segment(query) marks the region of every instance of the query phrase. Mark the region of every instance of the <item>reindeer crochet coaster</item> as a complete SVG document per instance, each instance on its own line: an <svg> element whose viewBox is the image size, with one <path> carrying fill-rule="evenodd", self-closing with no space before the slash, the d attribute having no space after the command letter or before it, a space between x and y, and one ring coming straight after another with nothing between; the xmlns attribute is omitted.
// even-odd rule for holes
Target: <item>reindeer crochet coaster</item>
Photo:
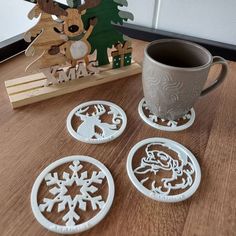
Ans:
<svg viewBox="0 0 236 236"><path fill-rule="evenodd" d="M125 112L118 106L110 102L106 101L92 101L81 104L73 109L70 113L67 118L67 128L70 134L76 139L83 142L93 144L99 144L109 142L117 138L122 134L125 129L127 124L127 120Z"/></svg>
<svg viewBox="0 0 236 236"><path fill-rule="evenodd" d="M29 46L26 50L25 54L34 58L30 64L26 67L26 71L33 72L37 71L41 73L6 81L5 84L11 103L14 108L75 91L130 76L141 72L141 67L132 60L132 50L130 41L125 41L125 36L114 28L111 22L120 24L129 19L134 19L131 13L118 9L118 7L128 5L127 0L85 0L83 4L78 0L67 0L68 6L63 7L52 0L37 0L36 4L28 14L28 19L38 18L37 24L26 32L24 36L25 41L31 42ZM116 46L117 51L108 53L108 49ZM111 65L109 58L113 55L113 62ZM120 59L121 63L114 63Z"/></svg>

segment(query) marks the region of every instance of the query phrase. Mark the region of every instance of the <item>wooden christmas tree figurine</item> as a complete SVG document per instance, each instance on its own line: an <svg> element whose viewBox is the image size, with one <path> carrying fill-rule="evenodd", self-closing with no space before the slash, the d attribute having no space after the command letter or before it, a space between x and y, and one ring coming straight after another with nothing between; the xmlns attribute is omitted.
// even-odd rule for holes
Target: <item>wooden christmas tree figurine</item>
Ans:
<svg viewBox="0 0 236 236"><path fill-rule="evenodd" d="M41 73L9 81L6 81L7 91L13 107L17 107L46 99L63 94L119 79L127 76L136 74L141 72L141 67L136 63L132 61L132 50L130 41L125 41L125 36L114 28L113 24L120 24L129 19L134 19L131 13L120 10L119 7L128 6L127 0L83 0L82 5L80 0L67 0L68 6L62 8L59 4L52 0L37 0L36 4L28 15L29 19L38 18L37 24L26 32L24 37L27 42L31 42L25 53L28 56L32 56L37 57L27 66L26 70L42 72ZM117 50L109 55L107 50L116 47ZM111 66L109 59L112 55L113 60ZM126 70L118 69L125 66Z"/></svg>
<svg viewBox="0 0 236 236"><path fill-rule="evenodd" d="M133 20L134 18L133 14L119 9L119 7L128 6L127 0L102 0L100 4L95 8L88 9L85 15L82 17L86 27L87 27L89 18L94 16L95 14L98 19L98 22L89 40L92 46L92 54L96 49L97 53L97 60L100 65L104 65L109 64L109 57L107 53L107 49L118 43L122 43L125 41L125 37L122 33L115 29L112 23L118 24L122 25L124 21L127 21L128 19Z"/></svg>

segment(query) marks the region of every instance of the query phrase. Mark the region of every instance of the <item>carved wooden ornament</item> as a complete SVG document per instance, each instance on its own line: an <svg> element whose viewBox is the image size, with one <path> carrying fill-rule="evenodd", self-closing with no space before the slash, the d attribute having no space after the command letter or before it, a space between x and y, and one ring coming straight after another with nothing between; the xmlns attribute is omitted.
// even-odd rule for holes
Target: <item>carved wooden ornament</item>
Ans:
<svg viewBox="0 0 236 236"><path fill-rule="evenodd" d="M83 76L91 75L95 70L97 74L99 71L92 68L94 66L98 66L100 62L94 63L90 63L90 59L89 56L94 49L94 45L91 45L90 38L99 21L98 22L97 13L101 21L99 25L99 29L101 24L105 26L107 23L100 17L99 12L107 8L110 0L106 2L103 0L85 0L83 4L78 0L67 0L69 7L65 10L52 0L45 1L43 0L38 0L36 5L28 14L29 19L40 18L37 24L25 33L25 40L29 43L33 37L34 39L26 51L26 55L31 56L38 55L38 58L28 65L26 70L31 70L40 69L45 75L48 80L45 84L47 86L52 84L56 84L70 80L77 79ZM117 47L117 55L121 56L121 67L124 66L127 53L132 52L130 45L130 42L126 42L122 45L121 39L111 43ZM119 11L118 16L122 19L132 18L131 13L127 14L123 11ZM88 9L96 9L89 19L82 18L86 13ZM120 5L127 5L127 2L118 2L111 3L118 7ZM100 45L104 45L101 40L101 35L98 34L97 41ZM107 54L107 48L104 48L104 55ZM55 20L52 16L58 16L58 20ZM128 60L131 65L131 53ZM111 37L114 37L114 32L111 32ZM80 73L74 73L74 71L78 71L79 69ZM100 50L98 50L97 54L99 57ZM116 54L114 51L111 56ZM82 62L85 66L81 66ZM67 66L67 70L63 69ZM54 71L56 67L58 71ZM52 71L54 73L52 79Z"/></svg>
<svg viewBox="0 0 236 236"><path fill-rule="evenodd" d="M5 83L9 98L14 108L29 104L83 89L141 73L141 68L139 64L132 61L130 53L128 61L131 65L124 70L115 69L110 63L111 53L107 50L112 48L116 45L123 45L125 36L114 28L112 23L122 24L126 19L133 19L133 15L118 9L122 6L128 6L127 0L84 0L81 5L82 0L67 0L68 7L62 7L57 3L52 0L37 0L36 4L28 14L28 19L38 18L37 24L26 32L24 37L27 42L31 42L26 51L26 56L34 56L33 60L25 69L32 72L38 71L39 73L19 78Z"/></svg>

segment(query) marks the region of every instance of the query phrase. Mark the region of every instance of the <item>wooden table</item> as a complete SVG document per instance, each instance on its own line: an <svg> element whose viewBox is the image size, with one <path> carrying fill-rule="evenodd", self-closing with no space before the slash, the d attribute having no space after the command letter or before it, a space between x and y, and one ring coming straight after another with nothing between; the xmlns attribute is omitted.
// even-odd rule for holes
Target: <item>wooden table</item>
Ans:
<svg viewBox="0 0 236 236"><path fill-rule="evenodd" d="M140 75L77 92L21 108L16 110L12 110L4 87L4 80L25 75L24 69L32 58L26 58L23 54L1 64L0 103L0 236L54 235L42 227L33 216L30 205L30 194L32 186L36 178L45 167L59 158L73 154L79 154L92 156L101 161L108 167L114 177L116 193L113 205L107 217L98 226L80 235L122 235L172 235L235 235L236 229L236 147L235 143L236 131L236 63L230 62L231 72L223 85L209 95L200 99L195 106L196 120L192 127L184 131L171 133L156 130L143 123L137 114L137 106L143 95ZM184 145L194 153L200 164L202 171L202 181L199 189L193 197L181 203L171 204L160 203L149 199L137 191L131 183L126 172L126 162L128 153L133 145L139 141L151 137L163 137L172 139ZM108 100L120 105L127 113L128 125L123 135L118 139L110 143L102 145L90 145L75 141L67 132L65 125L65 121L69 111L81 102L96 99ZM146 43L139 41L134 41L134 56L137 61L141 62L143 58L143 49ZM211 72L211 77L215 77L220 69L216 67Z"/></svg>

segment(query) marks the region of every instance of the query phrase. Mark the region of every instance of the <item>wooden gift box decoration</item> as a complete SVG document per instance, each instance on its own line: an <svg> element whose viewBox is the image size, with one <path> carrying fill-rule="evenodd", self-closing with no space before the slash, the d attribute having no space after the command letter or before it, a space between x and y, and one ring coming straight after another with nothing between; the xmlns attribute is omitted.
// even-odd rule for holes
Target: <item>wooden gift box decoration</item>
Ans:
<svg viewBox="0 0 236 236"><path fill-rule="evenodd" d="M65 9L52 0L37 0L36 4L28 14L28 19L38 18L37 24L26 32L24 36L25 41L31 42L25 52L26 56L31 56L35 59L27 66L26 71L38 71L39 73L6 81L5 85L13 108L22 106L57 96L119 79L140 73L141 71L141 66L132 60L132 52L131 41L124 35L113 27L113 23L117 24L121 24L129 19L134 19L131 13L120 10L119 7L128 6L127 0L84 0L82 4L80 0L67 0L68 5ZM109 55L107 50L113 47L117 49ZM112 61L110 64L110 57Z"/></svg>
<svg viewBox="0 0 236 236"><path fill-rule="evenodd" d="M124 66L128 66L131 65L132 59L132 49L130 41L125 41L123 45L119 43L114 47L118 50L111 53L113 60L113 69L116 69Z"/></svg>

